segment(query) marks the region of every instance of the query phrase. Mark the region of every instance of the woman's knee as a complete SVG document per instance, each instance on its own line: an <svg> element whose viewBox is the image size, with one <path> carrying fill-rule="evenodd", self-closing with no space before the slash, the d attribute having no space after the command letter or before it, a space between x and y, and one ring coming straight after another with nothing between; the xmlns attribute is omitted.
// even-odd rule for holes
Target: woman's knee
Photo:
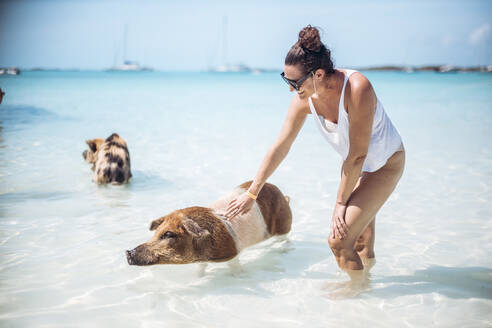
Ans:
<svg viewBox="0 0 492 328"><path fill-rule="evenodd" d="M328 239L328 243L331 249L335 256L339 257L342 251L343 250L348 248L345 241L340 239L336 237L334 238L330 235Z"/></svg>
<svg viewBox="0 0 492 328"><path fill-rule="evenodd" d="M350 243L346 240L342 240L338 238L332 238L331 235L328 239L328 242L333 253L340 268L345 269L360 270L363 266L360 258L357 254Z"/></svg>

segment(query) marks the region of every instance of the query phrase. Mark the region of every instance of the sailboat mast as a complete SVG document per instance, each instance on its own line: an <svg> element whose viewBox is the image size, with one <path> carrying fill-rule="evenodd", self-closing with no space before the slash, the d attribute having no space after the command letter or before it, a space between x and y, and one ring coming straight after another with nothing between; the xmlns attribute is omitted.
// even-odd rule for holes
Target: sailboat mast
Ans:
<svg viewBox="0 0 492 328"><path fill-rule="evenodd" d="M128 29L127 24L125 24L124 29L123 49L123 62L125 63L127 60L127 35Z"/></svg>
<svg viewBox="0 0 492 328"><path fill-rule="evenodd" d="M227 65L227 27L228 21L227 16L224 16L223 19L223 31L222 36L223 34L223 38L222 59L222 63L223 65Z"/></svg>

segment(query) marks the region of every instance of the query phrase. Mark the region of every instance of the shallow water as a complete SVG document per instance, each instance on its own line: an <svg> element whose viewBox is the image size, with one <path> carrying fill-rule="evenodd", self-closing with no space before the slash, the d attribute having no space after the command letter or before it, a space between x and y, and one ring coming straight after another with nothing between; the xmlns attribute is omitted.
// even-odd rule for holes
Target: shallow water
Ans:
<svg viewBox="0 0 492 328"><path fill-rule="evenodd" d="M288 241L269 240L244 251L240 256L243 272L234 275L225 263L210 265L204 278L197 275L198 265L129 267L123 252L145 241L153 234L147 229L152 220L180 207L210 204L235 186L253 177L263 156L279 132L291 96L278 74L145 73L134 74L89 72L28 72L16 77L0 77L0 86L7 94L0 108L0 325L6 327L73 327L78 326L163 327L258 327L403 326L483 327L492 325L492 231L492 151L490 147L492 119L492 74L366 73L389 115L402 135L407 152L406 170L400 184L376 217L376 264L372 270L369 287L356 296L334 299L325 286L347 281L346 275L339 270L326 242L339 179L340 158L326 143L309 117L289 155L270 180L290 196L294 222ZM96 186L91 180L91 168L81 159L86 139L107 136L116 131L127 140L132 160L133 178L128 186Z"/></svg>

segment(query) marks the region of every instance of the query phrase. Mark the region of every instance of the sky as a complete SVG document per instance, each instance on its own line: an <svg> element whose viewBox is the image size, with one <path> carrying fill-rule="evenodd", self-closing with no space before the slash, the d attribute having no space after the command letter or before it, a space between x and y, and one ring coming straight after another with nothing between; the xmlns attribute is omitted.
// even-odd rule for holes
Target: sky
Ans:
<svg viewBox="0 0 492 328"><path fill-rule="evenodd" d="M181 71L203 70L214 65L243 63L251 67L281 69L286 53L297 40L299 31L308 24L321 28L322 41L332 52L336 67L363 67L385 65L402 65L415 66L444 64L461 66L492 65L492 1L484 0L425 0L403 1L399 0L349 1L290 0L276 1L201 1L187 0L179 1L53 0L0 0L0 67L79 69L104 69L123 62L126 25L126 58L158 70Z"/></svg>

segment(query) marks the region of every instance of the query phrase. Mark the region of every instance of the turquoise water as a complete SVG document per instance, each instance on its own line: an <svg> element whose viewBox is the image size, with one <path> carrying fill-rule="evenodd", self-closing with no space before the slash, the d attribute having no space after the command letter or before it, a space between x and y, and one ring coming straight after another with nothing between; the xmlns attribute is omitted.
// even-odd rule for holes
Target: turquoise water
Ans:
<svg viewBox="0 0 492 328"><path fill-rule="evenodd" d="M372 271L370 288L353 298L333 300L323 286L347 280L336 264L326 242L339 179L340 159L325 141L309 117L287 158L269 180L292 198L293 226L288 242L267 241L244 251L240 257L244 273L234 276L225 264L212 264L204 278L197 275L197 265L130 267L123 253L151 237L148 227L152 220L181 207L210 204L237 185L253 177L265 153L278 134L292 96L278 74L143 73L73 72L24 72L21 76L0 76L0 86L6 93L0 112L0 324L6 327L60 327L77 326L162 327L164 323L174 327L327 327L339 325L381 327L408 326L482 327L492 325L492 190L492 74L457 74L366 72L388 114L403 136L407 154L406 170L400 184L376 218L376 264ZM86 139L108 136L115 131L127 140L131 156L133 177L129 186L96 186L91 180L91 168L81 159Z"/></svg>

